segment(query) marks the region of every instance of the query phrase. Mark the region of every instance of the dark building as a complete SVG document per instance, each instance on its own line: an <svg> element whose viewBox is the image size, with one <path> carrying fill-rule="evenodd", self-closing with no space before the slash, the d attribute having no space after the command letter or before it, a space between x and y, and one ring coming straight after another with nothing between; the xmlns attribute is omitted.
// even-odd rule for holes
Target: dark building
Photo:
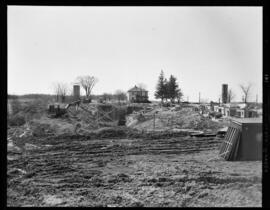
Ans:
<svg viewBox="0 0 270 210"><path fill-rule="evenodd" d="M228 103L228 84L222 84L222 103Z"/></svg>

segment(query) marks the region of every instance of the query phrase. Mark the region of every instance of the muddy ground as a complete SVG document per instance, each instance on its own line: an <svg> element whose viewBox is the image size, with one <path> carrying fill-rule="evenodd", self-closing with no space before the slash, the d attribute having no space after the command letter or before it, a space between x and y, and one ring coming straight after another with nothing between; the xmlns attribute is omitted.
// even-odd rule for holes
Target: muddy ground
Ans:
<svg viewBox="0 0 270 210"><path fill-rule="evenodd" d="M217 157L219 146L222 140L215 137L194 137L184 136L165 139L91 139L81 136L52 137L30 137L10 141L8 146L7 201L7 206L103 206L116 207L120 206L171 207L197 207L232 206L236 207L253 206L261 206L261 187L262 161L254 161L228 162Z"/></svg>

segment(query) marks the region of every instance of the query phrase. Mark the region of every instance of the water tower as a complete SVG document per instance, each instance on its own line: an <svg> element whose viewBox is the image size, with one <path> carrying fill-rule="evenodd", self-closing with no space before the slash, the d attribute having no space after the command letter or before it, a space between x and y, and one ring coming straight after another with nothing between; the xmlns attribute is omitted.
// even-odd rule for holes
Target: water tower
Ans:
<svg viewBox="0 0 270 210"><path fill-rule="evenodd" d="M80 85L76 84L74 84L73 87L73 99L76 100L80 100Z"/></svg>

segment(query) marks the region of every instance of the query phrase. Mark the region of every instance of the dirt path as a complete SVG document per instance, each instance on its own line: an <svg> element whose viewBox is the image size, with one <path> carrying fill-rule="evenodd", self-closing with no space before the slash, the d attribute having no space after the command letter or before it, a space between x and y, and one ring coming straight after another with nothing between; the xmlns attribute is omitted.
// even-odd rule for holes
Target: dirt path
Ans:
<svg viewBox="0 0 270 210"><path fill-rule="evenodd" d="M156 140L126 139L88 140L84 138L52 138L21 140L20 144L14 143L24 150L19 149L8 152L8 177L7 202L8 206L171 206L191 206L261 206L261 161L246 162L228 162L216 158L220 139L202 137L200 138L182 137Z"/></svg>

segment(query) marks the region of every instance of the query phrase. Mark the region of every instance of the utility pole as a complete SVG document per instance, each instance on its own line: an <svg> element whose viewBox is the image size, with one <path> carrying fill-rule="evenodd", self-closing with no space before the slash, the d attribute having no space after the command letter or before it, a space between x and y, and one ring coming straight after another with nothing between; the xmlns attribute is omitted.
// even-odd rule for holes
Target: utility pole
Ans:
<svg viewBox="0 0 270 210"><path fill-rule="evenodd" d="M155 112L154 115L153 124L153 128L155 131Z"/></svg>
<svg viewBox="0 0 270 210"><path fill-rule="evenodd" d="M200 91L199 93L199 105L200 103Z"/></svg>
<svg viewBox="0 0 270 210"><path fill-rule="evenodd" d="M258 104L258 94L256 94L256 104Z"/></svg>

